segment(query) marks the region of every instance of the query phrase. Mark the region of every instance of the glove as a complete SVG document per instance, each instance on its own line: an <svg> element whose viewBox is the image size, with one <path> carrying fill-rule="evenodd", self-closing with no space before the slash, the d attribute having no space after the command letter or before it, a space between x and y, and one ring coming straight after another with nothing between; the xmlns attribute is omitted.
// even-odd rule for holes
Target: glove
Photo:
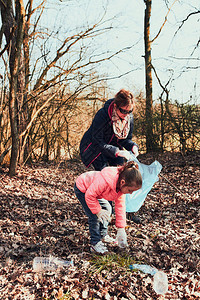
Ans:
<svg viewBox="0 0 200 300"><path fill-rule="evenodd" d="M124 228L118 228L117 233L116 239L117 239L118 244L119 248L124 248L128 246L127 241L127 237L126 232Z"/></svg>
<svg viewBox="0 0 200 300"><path fill-rule="evenodd" d="M125 150L119 150L116 154L118 155L116 156L124 157L127 161L130 160L131 160L131 153L130 155L129 151Z"/></svg>
<svg viewBox="0 0 200 300"><path fill-rule="evenodd" d="M136 158L139 154L138 147L136 145L132 147L132 152L135 156Z"/></svg>
<svg viewBox="0 0 200 300"><path fill-rule="evenodd" d="M110 213L105 209L101 209L99 213L96 214L98 219L101 223L108 222L110 221Z"/></svg>

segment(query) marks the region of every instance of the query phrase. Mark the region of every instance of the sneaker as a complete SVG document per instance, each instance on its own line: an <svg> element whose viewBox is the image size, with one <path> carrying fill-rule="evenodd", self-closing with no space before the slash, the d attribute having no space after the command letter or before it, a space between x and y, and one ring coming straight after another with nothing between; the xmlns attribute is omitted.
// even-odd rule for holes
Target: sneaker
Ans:
<svg viewBox="0 0 200 300"><path fill-rule="evenodd" d="M91 245L91 249L90 247L91 252L95 252L99 254L104 254L108 252L108 249L107 248L102 241L100 241L95 245Z"/></svg>
<svg viewBox="0 0 200 300"><path fill-rule="evenodd" d="M116 239L113 238L107 234L107 235L102 238L103 242L107 243L116 244L117 244L117 243Z"/></svg>

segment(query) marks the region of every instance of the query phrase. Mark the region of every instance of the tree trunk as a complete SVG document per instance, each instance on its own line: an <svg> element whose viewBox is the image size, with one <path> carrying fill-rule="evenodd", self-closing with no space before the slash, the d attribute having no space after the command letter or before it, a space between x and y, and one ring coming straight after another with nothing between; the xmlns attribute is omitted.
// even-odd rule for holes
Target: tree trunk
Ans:
<svg viewBox="0 0 200 300"><path fill-rule="evenodd" d="M160 147L162 152L164 151L164 136L165 132L164 131L164 113L163 100L161 95L160 99L161 115L161 143Z"/></svg>
<svg viewBox="0 0 200 300"><path fill-rule="evenodd" d="M30 113L28 103L28 97L27 97L29 89L30 73L30 54L29 39L30 19L32 15L32 6L33 0L29 0L28 3L28 10L26 18L27 18L24 28L23 50L24 60L24 86L23 101L23 105L21 115L21 129L20 133L24 131L26 128L30 120ZM20 156L19 163L21 164L25 161L30 160L29 152L30 150L29 131L27 131L27 132L24 136L20 137Z"/></svg>
<svg viewBox="0 0 200 300"><path fill-rule="evenodd" d="M12 0L6 0L4 1L0 1L1 14L3 30L6 40L7 44L9 45L8 50L9 61L10 75L10 80L9 103L9 109L11 129L12 143L11 155L10 166L9 172L11 176L15 175L16 171L18 157L19 151L19 141L18 116L18 97L22 97L21 93L18 89L20 81L20 78L18 78L19 73L19 63L21 56L21 49L23 38L24 27L25 13L23 2L23 0L15 0L15 17L12 4ZM13 32L14 27L14 35L10 34Z"/></svg>
<svg viewBox="0 0 200 300"><path fill-rule="evenodd" d="M14 176L16 172L17 162L18 157L19 141L18 129L17 122L17 112L15 99L16 95L16 78L15 74L12 74L11 77L10 89L9 102L9 108L10 120L11 128L12 144L11 155L10 164L10 168L9 170L10 176Z"/></svg>
<svg viewBox="0 0 200 300"><path fill-rule="evenodd" d="M150 30L150 26L151 8L151 4L152 4L151 0L148 0L144 1L146 5L145 13L144 26L144 32L145 54L145 62L146 84L146 149L147 153L152 151L155 150L154 147L153 126L153 111L152 90L152 77L151 56L151 51Z"/></svg>

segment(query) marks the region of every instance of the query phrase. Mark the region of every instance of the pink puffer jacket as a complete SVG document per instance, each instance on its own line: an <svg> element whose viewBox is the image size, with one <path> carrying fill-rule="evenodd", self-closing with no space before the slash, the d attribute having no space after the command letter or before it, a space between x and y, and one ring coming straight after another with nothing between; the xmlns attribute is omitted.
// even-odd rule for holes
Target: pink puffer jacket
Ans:
<svg viewBox="0 0 200 300"><path fill-rule="evenodd" d="M101 209L98 199L104 198L109 201L115 201L116 227L120 228L124 228L126 225L126 216L125 199L125 195L120 192L122 191L116 192L116 186L118 181L119 175L117 167L107 167L100 171L90 171L82 174L77 178L76 183L77 188L82 192L85 193L85 199L88 206L93 214L97 214Z"/></svg>

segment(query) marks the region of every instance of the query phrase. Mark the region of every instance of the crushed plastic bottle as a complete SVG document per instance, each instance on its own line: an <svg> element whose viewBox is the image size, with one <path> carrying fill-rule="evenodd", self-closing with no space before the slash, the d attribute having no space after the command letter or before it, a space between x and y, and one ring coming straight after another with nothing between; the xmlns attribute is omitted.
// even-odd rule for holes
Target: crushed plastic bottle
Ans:
<svg viewBox="0 0 200 300"><path fill-rule="evenodd" d="M74 265L73 262L73 260L69 261L63 260L56 257L50 256L48 257L35 257L33 261L33 271L36 272L42 272L49 271L53 272L59 270L60 268L72 266Z"/></svg>
<svg viewBox="0 0 200 300"><path fill-rule="evenodd" d="M162 271L159 271L155 273L153 280L153 287L154 291L158 294L165 294L168 290L168 279L166 274Z"/></svg>
<svg viewBox="0 0 200 300"><path fill-rule="evenodd" d="M143 272L144 273L149 274L153 276L153 287L154 291L158 294L163 294L167 293L168 289L168 278L166 274L162 271L160 271L157 269L148 265L142 264L134 264L129 266L130 270L137 269Z"/></svg>
<svg viewBox="0 0 200 300"><path fill-rule="evenodd" d="M136 269L137 269L143 272L144 273L152 275L155 275L158 271L157 269L148 265L144 264L132 264L134 265L130 265L129 267L131 270Z"/></svg>

